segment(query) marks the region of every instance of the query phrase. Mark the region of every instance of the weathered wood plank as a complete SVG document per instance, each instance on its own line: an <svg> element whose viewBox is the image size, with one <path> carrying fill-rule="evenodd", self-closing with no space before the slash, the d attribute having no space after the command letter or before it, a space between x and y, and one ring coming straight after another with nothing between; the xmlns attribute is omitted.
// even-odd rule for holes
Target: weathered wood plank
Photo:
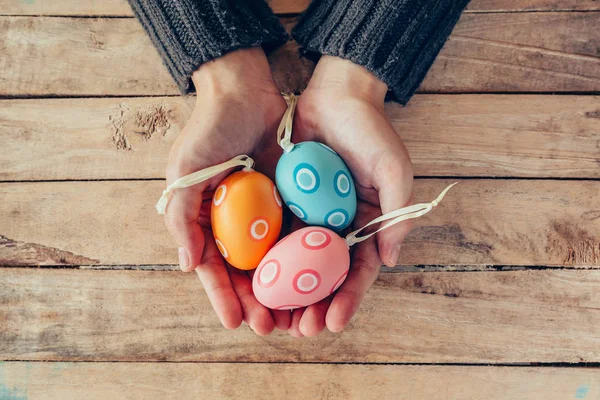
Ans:
<svg viewBox="0 0 600 400"><path fill-rule="evenodd" d="M427 92L562 92L592 92L600 90L600 54L596 44L600 39L600 31L594 28L600 24L600 12L578 13L467 14L463 16L451 38L420 89ZM176 87L138 22L132 19L0 17L0 46L5 54L0 60L0 96L94 95L169 95L178 94ZM291 42L271 55L275 77L282 90L289 91L303 88L310 74L311 62L298 59L295 43ZM294 20L286 19L286 25L290 26Z"/></svg>
<svg viewBox="0 0 600 400"><path fill-rule="evenodd" d="M415 222L415 228L404 244L399 265L498 265L599 267L600 263L600 232L598 200L600 196L600 181L472 180L462 181L433 212ZM75 182L0 183L0 198L4 199L0 212L0 265L147 265L176 263L176 249L153 206L164 187L164 181L138 181L92 182ZM428 179L416 181L415 202L431 201L450 181Z"/></svg>
<svg viewBox="0 0 600 400"><path fill-rule="evenodd" d="M408 107L403 108L393 102L387 105L388 116L408 147L417 176L464 176L600 178L600 98L591 96L501 95L416 95ZM0 153L0 180L11 181L37 180L163 178L170 146L189 116L194 98L153 98L64 99L0 100L0 137L4 151Z"/></svg>
<svg viewBox="0 0 600 400"><path fill-rule="evenodd" d="M133 16L132 10L126 0L88 0L84 1L78 0L0 0L0 15L48 16Z"/></svg>
<svg viewBox="0 0 600 400"><path fill-rule="evenodd" d="M600 39L600 30L595 28L600 25L600 13L541 13L464 15L419 89L428 92L521 92L561 92L600 91L600 48L596 45Z"/></svg>
<svg viewBox="0 0 600 400"><path fill-rule="evenodd" d="M248 327L225 333L206 298L196 277L179 272L115 271L87 271L72 269L42 269L11 268L0 270L0 314L4 322L0 326L0 360L96 361L180 361L291 362L458 363L600 362L600 295L600 271L555 271L551 270L508 272L420 273L382 274L368 294L350 327L341 334L323 334L319 338L298 340L281 333L266 338L256 336Z"/></svg>
<svg viewBox="0 0 600 400"><path fill-rule="evenodd" d="M47 16L108 16L133 17L133 12L126 0L88 0L84 1L78 0L0 0L0 15ZM290 14L299 13L305 10L308 5L310 0L267 0L273 11L278 14Z"/></svg>
<svg viewBox="0 0 600 400"><path fill-rule="evenodd" d="M88 0L84 2L73 0L39 0L35 1L13 0L0 0L0 15L25 15L48 16L133 16L133 12L125 0ZM523 0L519 1L509 0L472 0L465 12L510 12L533 11L585 11L600 10L600 6L596 0ZM300 13L305 10L310 0L268 0L269 4L275 13L284 14Z"/></svg>
<svg viewBox="0 0 600 400"><path fill-rule="evenodd" d="M295 399L314 399L343 400L371 398L405 400L498 400L503 399L558 400L584 398L594 399L600 396L600 369L568 368L433 366L381 365L338 365L250 364L140 363L67 363L7 362L0 365L3 389L15 398L50 399L83 398L90 400L159 398L168 399L208 398Z"/></svg>
<svg viewBox="0 0 600 400"><path fill-rule="evenodd" d="M466 12L510 12L533 11L595 11L600 10L600 4L595 0L521 0L517 1L511 0L472 0L468 6Z"/></svg>

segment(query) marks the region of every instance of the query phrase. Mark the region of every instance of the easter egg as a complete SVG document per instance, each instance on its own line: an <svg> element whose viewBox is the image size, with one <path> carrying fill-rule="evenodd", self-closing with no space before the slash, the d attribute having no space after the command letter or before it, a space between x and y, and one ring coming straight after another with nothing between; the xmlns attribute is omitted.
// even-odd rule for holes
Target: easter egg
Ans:
<svg viewBox="0 0 600 400"><path fill-rule="evenodd" d="M256 298L260 303L269 308L279 310L289 310L306 306L316 303L333 293L342 285L348 273L350 262L349 250L345 240L333 231L322 227L307 227L292 233L281 240L268 252L260 263L253 277L253 291Z"/></svg>
<svg viewBox="0 0 600 400"><path fill-rule="evenodd" d="M291 151L283 154L278 162L276 170L276 184L285 203L295 215L309 225L323 226L339 232L349 225L355 217L357 204L356 193L353 179L345 163L337 153L324 144L309 141L296 144Z"/></svg>
<svg viewBox="0 0 600 400"><path fill-rule="evenodd" d="M220 252L228 263L239 269L248 270L256 268L261 260L276 242L280 233L282 221L282 203L277 190L272 181L261 173L251 170L243 170L232 174L222 181L216 189L212 201L211 212L212 228L215 241Z"/></svg>

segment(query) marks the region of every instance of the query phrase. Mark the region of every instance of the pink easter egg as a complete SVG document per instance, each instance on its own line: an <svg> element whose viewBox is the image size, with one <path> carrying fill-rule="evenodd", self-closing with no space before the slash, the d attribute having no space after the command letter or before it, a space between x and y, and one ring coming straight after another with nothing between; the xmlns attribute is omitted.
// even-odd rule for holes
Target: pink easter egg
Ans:
<svg viewBox="0 0 600 400"><path fill-rule="evenodd" d="M319 301L330 295L342 285L348 273L350 262L349 248L344 239L331 230L321 227L307 227L292 233L281 240L267 253L260 263L253 278L253 290L256 297L259 302L270 309L289 310L310 305Z"/></svg>

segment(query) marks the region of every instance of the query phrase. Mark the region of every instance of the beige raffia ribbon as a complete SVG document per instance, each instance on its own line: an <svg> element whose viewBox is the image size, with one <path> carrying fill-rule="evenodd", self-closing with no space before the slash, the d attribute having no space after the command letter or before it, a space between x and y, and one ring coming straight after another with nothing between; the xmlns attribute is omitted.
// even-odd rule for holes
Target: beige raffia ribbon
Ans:
<svg viewBox="0 0 600 400"><path fill-rule="evenodd" d="M373 220L363 227L350 233L345 239L349 247L350 246L368 239L379 232L403 221L417 218L426 214L439 204L443 198L451 188L459 182L455 182L444 189L436 199L429 203L423 203L410 206L395 210L385 214ZM368 227L381 222L387 221L391 220L374 232L364 236L356 237L359 233Z"/></svg>
<svg viewBox="0 0 600 400"><path fill-rule="evenodd" d="M283 94L283 98L284 97L288 106L286 111L283 116L277 131L277 141L280 146L287 153L293 149L294 145L291 141L292 130L293 126L293 122L295 110L297 103L297 97L293 94Z"/></svg>
<svg viewBox="0 0 600 400"><path fill-rule="evenodd" d="M182 177L178 179L166 188L163 192L161 197L156 205L157 212L160 214L164 214L172 191L176 189L186 188L193 185L201 183L233 167L244 166L244 170L252 169L254 165L254 160L250 157L246 155L240 155L224 163L207 168Z"/></svg>

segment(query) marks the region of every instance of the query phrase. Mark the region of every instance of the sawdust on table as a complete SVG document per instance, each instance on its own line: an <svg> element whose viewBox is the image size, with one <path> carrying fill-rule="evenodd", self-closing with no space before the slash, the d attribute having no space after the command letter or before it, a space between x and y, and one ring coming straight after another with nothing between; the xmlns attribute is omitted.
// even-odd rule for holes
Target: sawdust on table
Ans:
<svg viewBox="0 0 600 400"><path fill-rule="evenodd" d="M149 140L155 135L165 136L170 127L169 116L171 109L166 103L159 103L141 106L131 109L124 104L120 104L119 109L119 114L116 116L109 116L111 131L111 141L118 150L132 150L132 142L130 135L134 134L138 135L145 141Z"/></svg>

